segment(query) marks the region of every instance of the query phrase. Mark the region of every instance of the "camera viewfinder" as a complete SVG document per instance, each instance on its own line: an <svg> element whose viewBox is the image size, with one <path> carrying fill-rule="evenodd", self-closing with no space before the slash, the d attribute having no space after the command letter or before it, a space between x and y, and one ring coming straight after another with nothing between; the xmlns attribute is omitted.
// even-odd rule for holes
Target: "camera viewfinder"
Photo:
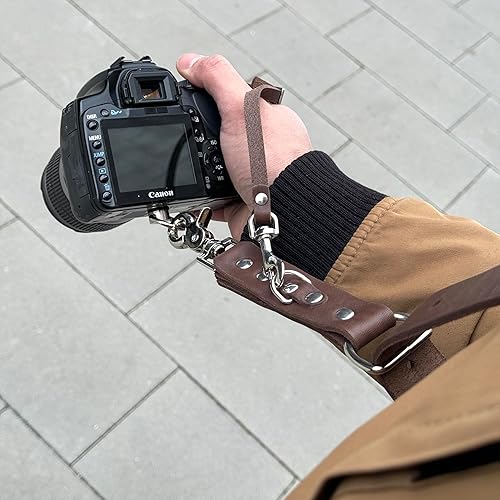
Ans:
<svg viewBox="0 0 500 500"><path fill-rule="evenodd" d="M139 83L141 91L142 96L144 100L157 100L162 98L161 81L156 81L147 80L145 81L140 81Z"/></svg>

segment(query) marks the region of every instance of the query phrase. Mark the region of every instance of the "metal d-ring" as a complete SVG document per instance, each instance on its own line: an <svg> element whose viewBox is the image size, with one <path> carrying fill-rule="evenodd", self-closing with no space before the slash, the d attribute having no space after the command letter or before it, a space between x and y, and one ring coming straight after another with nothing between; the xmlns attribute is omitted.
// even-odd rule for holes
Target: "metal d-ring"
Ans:
<svg viewBox="0 0 500 500"><path fill-rule="evenodd" d="M426 330L416 339L387 363L383 365L376 365L358 355L355 349L350 342L346 341L343 349L346 356L353 364L365 372L371 375L380 375L388 372L389 371L411 353L431 335L433 330L431 328ZM405 321L410 316L405 313L394 313L394 318L399 321Z"/></svg>

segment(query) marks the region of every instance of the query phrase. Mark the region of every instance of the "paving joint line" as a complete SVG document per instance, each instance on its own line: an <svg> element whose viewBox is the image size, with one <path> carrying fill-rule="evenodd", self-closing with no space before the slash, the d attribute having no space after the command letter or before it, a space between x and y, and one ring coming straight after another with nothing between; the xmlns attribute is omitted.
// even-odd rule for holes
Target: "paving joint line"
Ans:
<svg viewBox="0 0 500 500"><path fill-rule="evenodd" d="M489 32L491 38L500 43L500 38L499 34L496 33L491 31L488 27L481 23L473 17L466 12L461 9L462 8L457 8L456 11L457 12L463 17L469 21L477 26L478 26ZM465 0L460 6L460 7L464 4L470 0Z"/></svg>
<svg viewBox="0 0 500 500"><path fill-rule="evenodd" d="M119 38L111 31L90 14L74 0L67 0L65 1L81 14L85 17L101 31L110 38L116 43L123 49L125 50L131 55L137 59L141 57L138 53L133 50Z"/></svg>
<svg viewBox="0 0 500 500"><path fill-rule="evenodd" d="M293 488L296 484L296 480L297 479L293 478L282 491L279 495L276 500L285 500L285 499L288 494Z"/></svg>
<svg viewBox="0 0 500 500"><path fill-rule="evenodd" d="M239 44L225 33L214 23L207 18L199 12L185 0L177 0L192 12L201 20L227 41L234 47L243 53L262 70L263 67L262 63L252 54L247 51Z"/></svg>
<svg viewBox="0 0 500 500"><path fill-rule="evenodd" d="M456 142L469 152L484 164L490 167L490 162L484 158L479 153L453 134L449 133L444 126L432 119L417 106L405 96L391 86L386 85L381 77L376 73L365 67L366 71L373 76L391 91L402 98L408 104L423 116L428 119L441 130L450 136ZM353 142L399 179L420 197L434 206L438 208L435 203L431 200L398 174L391 168L375 156L363 145L354 139L353 137L327 117L323 112L316 107L314 103L310 103L300 96L297 96L312 109L329 122L333 126L347 137L353 139ZM325 36L311 23L301 15L295 14L301 19L310 26L353 62L359 66L363 66L363 63L357 59L331 38ZM394 24L418 42L422 42L417 38L403 26L395 23ZM433 50L429 50L435 55L452 67L447 60ZM276 74L270 70L265 71L279 81L282 79L276 77ZM371 0L364 0L370 5L378 12L378 10ZM248 55L246 49L236 44L237 47ZM488 93L488 89L482 88L481 91ZM386 14L382 10L380 14ZM257 60L257 64L262 64Z"/></svg>
<svg viewBox="0 0 500 500"><path fill-rule="evenodd" d="M368 5L367 4L367 8L353 17L347 21L327 32L323 35L329 37L339 32L357 21L361 19L373 11L373 7Z"/></svg>
<svg viewBox="0 0 500 500"><path fill-rule="evenodd" d="M267 13L254 19L248 23L237 29L229 33L228 34L229 38L241 32L271 17L275 14L283 10L285 6L281 5L273 9Z"/></svg>
<svg viewBox="0 0 500 500"><path fill-rule="evenodd" d="M266 444L252 431L248 428L246 424L235 415L210 392L189 372L180 364L179 365L180 370L201 390L222 410L228 415L270 455L296 480L300 480L300 476L275 452Z"/></svg>
<svg viewBox="0 0 500 500"><path fill-rule="evenodd" d="M230 411L206 388L192 375L184 365L180 362L161 344L151 335L136 321L130 316L123 315L134 326L161 351L194 383L212 400L239 425L272 456L289 472L298 479L298 475L273 451L255 434L237 417Z"/></svg>
<svg viewBox="0 0 500 500"><path fill-rule="evenodd" d="M371 69L372 68L364 67L365 71L390 91L397 96L412 108L460 145L484 164L489 166L490 162L479 153L460 138L452 133L442 124L417 105L398 89L388 82L380 75ZM335 41L330 39L331 44L354 62L358 60L345 49ZM486 88L484 91L485 95L489 94Z"/></svg>
<svg viewBox="0 0 500 500"><path fill-rule="evenodd" d="M183 373L220 408L250 436L269 454L296 479L299 479L298 474L293 471L289 465L282 459L252 431L233 413L224 405L204 386L192 375L184 365L180 362L162 345L147 332L146 332L142 326L135 321L132 317L124 315L126 319L142 333L146 337L176 365L178 369Z"/></svg>
<svg viewBox="0 0 500 500"><path fill-rule="evenodd" d="M458 10L460 10L460 7L469 1L470 0L461 0L455 4L455 8Z"/></svg>
<svg viewBox="0 0 500 500"><path fill-rule="evenodd" d="M72 468L67 460L61 455L57 449L50 444L50 442L45 439L21 414L1 393L0 397L7 405L6 409L10 409L14 414L35 436L41 442L61 461L66 465L75 477L76 477L93 492L96 496L102 500L106 500L104 496L98 491L96 487L91 484L87 479Z"/></svg>
<svg viewBox="0 0 500 500"><path fill-rule="evenodd" d="M5 222L0 224L0 231L6 228L19 220L19 219L14 216L13 218L8 220Z"/></svg>
<svg viewBox="0 0 500 500"><path fill-rule="evenodd" d="M37 230L22 216L20 214L4 201L4 203L8 208L26 228L48 247L60 258L79 276L97 292L112 306L118 311L123 314L125 313L111 298L89 278L79 270L71 260L63 254Z"/></svg>
<svg viewBox="0 0 500 500"><path fill-rule="evenodd" d="M111 425L95 440L88 446L69 464L72 468L114 430L131 414L151 397L155 393L162 387L179 371L179 367L177 365L173 370L142 397Z"/></svg>
<svg viewBox="0 0 500 500"><path fill-rule="evenodd" d="M0 86L0 91L1 91L10 87L14 85L23 81L24 81L24 78L20 75L15 78L1 85Z"/></svg>
<svg viewBox="0 0 500 500"><path fill-rule="evenodd" d="M324 97L331 92L335 90L352 79L365 69L364 65L360 62L357 63L358 67L354 71L345 77L328 88L321 94L317 96L311 101L313 104L320 100L320 99Z"/></svg>
<svg viewBox="0 0 500 500"><path fill-rule="evenodd" d="M474 79L459 67L452 64L452 62L444 56L433 47L419 37L387 12L382 9L371 0L363 0L373 6L374 10L409 36L424 48L444 63L454 71L459 74L477 88L482 91L488 91L483 86L478 84Z"/></svg>
<svg viewBox="0 0 500 500"><path fill-rule="evenodd" d="M446 212L453 207L453 205L473 187L485 174L490 168L486 165L479 173L475 175L473 179L461 190L457 194L444 208L443 211Z"/></svg>
<svg viewBox="0 0 500 500"><path fill-rule="evenodd" d="M336 156L334 155L338 154L348 147L348 146L352 144L352 139L347 139L347 141L346 141L338 147L331 153L328 155L331 157Z"/></svg>
<svg viewBox="0 0 500 500"><path fill-rule="evenodd" d="M0 416L10 408L7 405L5 406L4 407L0 409Z"/></svg>
<svg viewBox="0 0 500 500"><path fill-rule="evenodd" d="M458 63L462 61L466 56L471 56L476 49L485 42L492 37L492 34L490 31L476 42L469 47L464 50L465 51L450 62L454 66Z"/></svg>
<svg viewBox="0 0 500 500"><path fill-rule="evenodd" d="M41 87L25 73L18 67L7 58L4 54L0 52L0 59L18 74L21 78L27 82L37 91L53 104L60 110L62 110L62 106L55 100Z"/></svg>
<svg viewBox="0 0 500 500"><path fill-rule="evenodd" d="M197 263L197 259L191 261L186 265L170 277L156 289L141 300L134 306L124 313L127 317L132 314L143 305L175 281Z"/></svg>
<svg viewBox="0 0 500 500"><path fill-rule="evenodd" d="M488 100L490 99L491 95L492 94L486 94L463 115L456 120L453 124L448 127L447 132L451 132L470 116L478 109Z"/></svg>

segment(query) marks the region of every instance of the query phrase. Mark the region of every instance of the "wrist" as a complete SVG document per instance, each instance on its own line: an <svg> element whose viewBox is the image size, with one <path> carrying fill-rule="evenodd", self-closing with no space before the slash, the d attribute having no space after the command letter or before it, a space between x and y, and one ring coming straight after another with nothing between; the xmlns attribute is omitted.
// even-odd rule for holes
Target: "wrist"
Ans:
<svg viewBox="0 0 500 500"><path fill-rule="evenodd" d="M280 235L273 240L273 249L278 256L323 280L354 233L374 206L386 196L360 184L343 174L327 154L317 151L310 151L297 158L276 177L270 188L272 210L278 217L280 224ZM248 239L246 229L241 239Z"/></svg>

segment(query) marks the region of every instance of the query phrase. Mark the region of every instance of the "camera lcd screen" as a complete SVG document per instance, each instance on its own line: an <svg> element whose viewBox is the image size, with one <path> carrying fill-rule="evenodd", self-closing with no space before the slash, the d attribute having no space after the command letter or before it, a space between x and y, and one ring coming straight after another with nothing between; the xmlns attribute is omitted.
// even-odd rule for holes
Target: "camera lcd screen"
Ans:
<svg viewBox="0 0 500 500"><path fill-rule="evenodd" d="M185 125L178 123L120 127L107 127L107 134L112 153L114 167L119 189L121 193L163 188L171 188L196 184L196 179L189 148Z"/></svg>

